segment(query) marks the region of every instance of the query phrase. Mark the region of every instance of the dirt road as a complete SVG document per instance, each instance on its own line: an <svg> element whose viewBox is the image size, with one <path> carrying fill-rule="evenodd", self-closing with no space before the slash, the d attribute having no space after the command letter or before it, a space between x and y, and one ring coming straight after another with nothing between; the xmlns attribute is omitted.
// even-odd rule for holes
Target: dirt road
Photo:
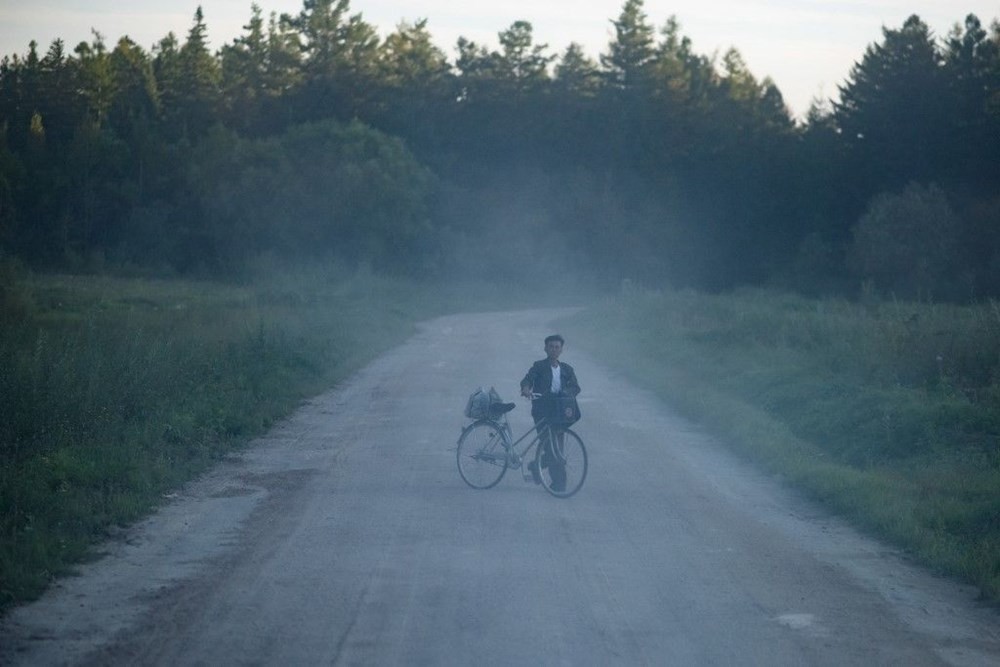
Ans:
<svg viewBox="0 0 1000 667"><path fill-rule="evenodd" d="M456 316L431 321L408 343L382 357L343 386L315 399L249 450L178 493L160 512L106 547L108 555L55 586L43 600L12 612L0 627L0 664L342 665L1000 665L1000 614L976 606L974 592L911 567L890 548L860 536L832 517L725 452L711 437L573 346L572 330L563 357L576 368L582 387L580 432L590 451L590 474L580 494L560 501L511 473L494 490L473 491L457 475L454 450L467 394L478 385L494 385L510 401L529 363L539 357L550 311ZM510 416L516 432L531 424L523 402Z"/></svg>

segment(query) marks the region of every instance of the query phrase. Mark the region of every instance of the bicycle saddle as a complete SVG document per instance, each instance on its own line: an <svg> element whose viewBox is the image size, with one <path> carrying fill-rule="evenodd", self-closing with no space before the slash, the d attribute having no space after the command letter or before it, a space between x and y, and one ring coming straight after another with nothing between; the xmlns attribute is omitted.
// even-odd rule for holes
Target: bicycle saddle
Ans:
<svg viewBox="0 0 1000 667"><path fill-rule="evenodd" d="M516 407L516 403L500 403L498 404L494 404L490 406L490 412L495 416L499 416L508 413Z"/></svg>

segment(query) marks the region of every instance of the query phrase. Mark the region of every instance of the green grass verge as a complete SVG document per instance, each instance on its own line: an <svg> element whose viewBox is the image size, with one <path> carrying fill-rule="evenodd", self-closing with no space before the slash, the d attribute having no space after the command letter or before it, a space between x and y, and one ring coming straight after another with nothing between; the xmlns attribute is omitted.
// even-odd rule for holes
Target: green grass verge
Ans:
<svg viewBox="0 0 1000 667"><path fill-rule="evenodd" d="M763 291L745 291L720 297L686 292L643 293L635 290L583 312L572 320L575 341L677 406L685 414L712 427L739 452L807 492L867 530L898 545L921 562L979 586L985 600L1000 601L1000 311L995 304L965 307L902 303L862 303L808 299Z"/></svg>
<svg viewBox="0 0 1000 667"><path fill-rule="evenodd" d="M446 303L459 297L370 275L319 268L272 275L245 285L72 276L18 277L8 268L0 280L0 493L0 610L37 596L55 576L69 572L113 527L126 525L148 513L169 489L175 488L290 413L302 400L331 386L413 332L413 322L443 311Z"/></svg>

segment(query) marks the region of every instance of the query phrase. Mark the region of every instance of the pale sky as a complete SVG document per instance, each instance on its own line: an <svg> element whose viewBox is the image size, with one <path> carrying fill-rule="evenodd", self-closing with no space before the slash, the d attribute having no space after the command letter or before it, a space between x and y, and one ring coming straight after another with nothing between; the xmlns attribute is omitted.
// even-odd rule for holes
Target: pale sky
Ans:
<svg viewBox="0 0 1000 667"><path fill-rule="evenodd" d="M646 0L644 7L651 24L659 30L671 14L678 16L682 34L692 39L695 52L708 55L736 46L758 80L769 75L777 84L793 112L802 116L814 97L833 98L868 44L881 40L881 27L899 28L910 14L918 14L940 38L969 13L975 13L987 26L1000 16L1000 0ZM455 57L455 44L459 35L496 49L497 34L518 19L532 22L536 44L548 44L552 53L561 53L572 40L580 43L594 57L605 50L612 34L611 20L618 17L625 0L511 0L475 4L470 0L351 0L351 13L360 13L385 36L402 20L428 19L428 29L452 62ZM199 0L14 0L0 0L0 56L26 53L30 39L36 40L42 53L55 38L63 38L69 51L80 41L90 40L91 27L101 32L110 46L125 34L147 49L172 30L182 40L190 27ZM251 0L201 0L212 50L238 37L251 14ZM302 9L302 0L258 0L265 18L272 12L296 14Z"/></svg>

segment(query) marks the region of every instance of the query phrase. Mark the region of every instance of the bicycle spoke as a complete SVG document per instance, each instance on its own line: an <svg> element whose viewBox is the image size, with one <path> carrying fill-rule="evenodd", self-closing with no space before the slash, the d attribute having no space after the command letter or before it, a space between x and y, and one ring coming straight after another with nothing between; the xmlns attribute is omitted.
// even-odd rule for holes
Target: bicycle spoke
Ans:
<svg viewBox="0 0 1000 667"><path fill-rule="evenodd" d="M506 472L507 464L507 453L506 444L501 427L497 424L488 420L482 420L467 427L459 441L457 451L457 464L461 476L468 485L478 489L487 489L497 484Z"/></svg>
<svg viewBox="0 0 1000 667"><path fill-rule="evenodd" d="M580 438L573 432L567 429L551 438L551 431L547 433L536 456L544 488L550 493L558 497L568 497L576 493L582 486L586 477L588 464L586 450Z"/></svg>

